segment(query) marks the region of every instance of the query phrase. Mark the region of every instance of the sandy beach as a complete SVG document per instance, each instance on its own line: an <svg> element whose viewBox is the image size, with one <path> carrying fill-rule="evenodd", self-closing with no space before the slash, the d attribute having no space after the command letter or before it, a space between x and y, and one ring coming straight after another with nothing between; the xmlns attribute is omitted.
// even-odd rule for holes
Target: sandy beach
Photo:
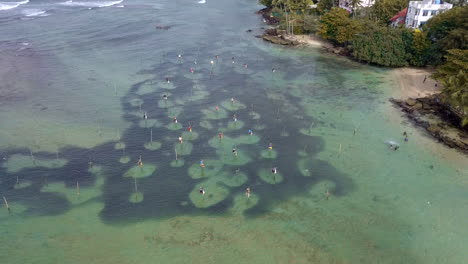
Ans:
<svg viewBox="0 0 468 264"><path fill-rule="evenodd" d="M429 76L433 73L432 69L413 68L407 67L402 68L398 68L392 71L393 76L399 82L399 86L394 89L392 93L393 97L401 99L423 97L439 92L442 86L439 83L436 87L437 82ZM427 79L424 81L425 77Z"/></svg>

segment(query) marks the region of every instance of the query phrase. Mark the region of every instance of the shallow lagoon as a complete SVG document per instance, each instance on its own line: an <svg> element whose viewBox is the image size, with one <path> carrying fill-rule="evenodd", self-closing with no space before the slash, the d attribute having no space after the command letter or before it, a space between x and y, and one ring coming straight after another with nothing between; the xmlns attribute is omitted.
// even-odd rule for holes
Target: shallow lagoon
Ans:
<svg viewBox="0 0 468 264"><path fill-rule="evenodd" d="M127 3L125 8L113 6L89 10L85 7L58 7L53 3L45 4L56 12L50 16L24 20L2 13L1 41L8 59L21 70L8 76L9 90L3 90L9 100L1 100L0 151L5 159L0 166L0 193L8 199L12 213L0 209L0 252L6 263L51 263L65 260L69 263L155 263L200 263L462 263L467 261L468 175L466 158L440 145L406 122L387 102L396 84L387 70L364 66L311 49L287 49L263 43L245 30L261 27L261 19L253 14L259 7L248 1L221 1L202 3L178 1ZM410 140L396 152L389 150L384 141L390 139L402 142L402 131L410 133ZM171 25L169 30L155 30L154 24ZM278 179L271 176L271 167L278 167ZM249 199L244 193L246 187L253 189ZM206 195L199 195L199 187L205 187ZM26 50L21 48L24 41L30 43ZM140 155L144 166L136 166ZM161 97L168 94L167 104ZM142 119L145 111L149 120Z"/></svg>

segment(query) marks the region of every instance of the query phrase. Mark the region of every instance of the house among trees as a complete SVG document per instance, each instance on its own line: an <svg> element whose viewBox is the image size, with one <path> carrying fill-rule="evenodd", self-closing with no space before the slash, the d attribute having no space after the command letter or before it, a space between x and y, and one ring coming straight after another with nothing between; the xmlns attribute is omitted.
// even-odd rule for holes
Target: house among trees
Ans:
<svg viewBox="0 0 468 264"><path fill-rule="evenodd" d="M407 28L419 28L423 25L432 17L453 7L453 5L449 3L446 3L442 0L425 0L421 1L410 1L409 4L408 11L406 15L406 19L405 23Z"/></svg>
<svg viewBox="0 0 468 264"><path fill-rule="evenodd" d="M339 7L345 9L349 12L352 13L354 8L366 7L370 7L375 4L375 0L339 0Z"/></svg>
<svg viewBox="0 0 468 264"><path fill-rule="evenodd" d="M404 9L390 19L391 23L393 27L396 27L400 25L405 24L405 22L407 14L408 8L406 8Z"/></svg>

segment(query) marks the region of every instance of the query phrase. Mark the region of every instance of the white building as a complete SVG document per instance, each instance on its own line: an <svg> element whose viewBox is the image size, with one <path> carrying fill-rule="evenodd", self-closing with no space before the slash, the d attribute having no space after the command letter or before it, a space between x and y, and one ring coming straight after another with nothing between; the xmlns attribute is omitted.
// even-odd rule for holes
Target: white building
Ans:
<svg viewBox="0 0 468 264"><path fill-rule="evenodd" d="M407 28L418 28L425 24L430 18L446 10L450 9L454 6L450 3L446 3L441 0L424 0L422 1L410 1L407 14L405 23Z"/></svg>
<svg viewBox="0 0 468 264"><path fill-rule="evenodd" d="M375 4L375 0L360 0L355 7L357 9L361 8L362 7L370 7ZM347 10L351 13L353 11L352 9L351 2L353 1L349 0L339 0L339 7L343 8Z"/></svg>

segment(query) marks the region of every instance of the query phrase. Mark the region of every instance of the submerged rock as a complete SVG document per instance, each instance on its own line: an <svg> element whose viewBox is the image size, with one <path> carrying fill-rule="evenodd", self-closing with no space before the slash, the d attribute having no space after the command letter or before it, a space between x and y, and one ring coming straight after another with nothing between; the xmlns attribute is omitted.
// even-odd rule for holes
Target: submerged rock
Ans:
<svg viewBox="0 0 468 264"><path fill-rule="evenodd" d="M210 180L197 184L192 190L189 195L189 197L193 205L198 208L207 208L219 203L227 198L230 193L228 189L222 186L215 180ZM205 190L205 194L201 194L200 191L201 188Z"/></svg>
<svg viewBox="0 0 468 264"><path fill-rule="evenodd" d="M168 25L156 25L155 28L158 29L164 30L168 30L173 26Z"/></svg>
<svg viewBox="0 0 468 264"><path fill-rule="evenodd" d="M131 168L123 175L124 177L143 178L151 176L155 171L157 167L155 166L157 165L149 164L145 164L142 166L135 166Z"/></svg>

